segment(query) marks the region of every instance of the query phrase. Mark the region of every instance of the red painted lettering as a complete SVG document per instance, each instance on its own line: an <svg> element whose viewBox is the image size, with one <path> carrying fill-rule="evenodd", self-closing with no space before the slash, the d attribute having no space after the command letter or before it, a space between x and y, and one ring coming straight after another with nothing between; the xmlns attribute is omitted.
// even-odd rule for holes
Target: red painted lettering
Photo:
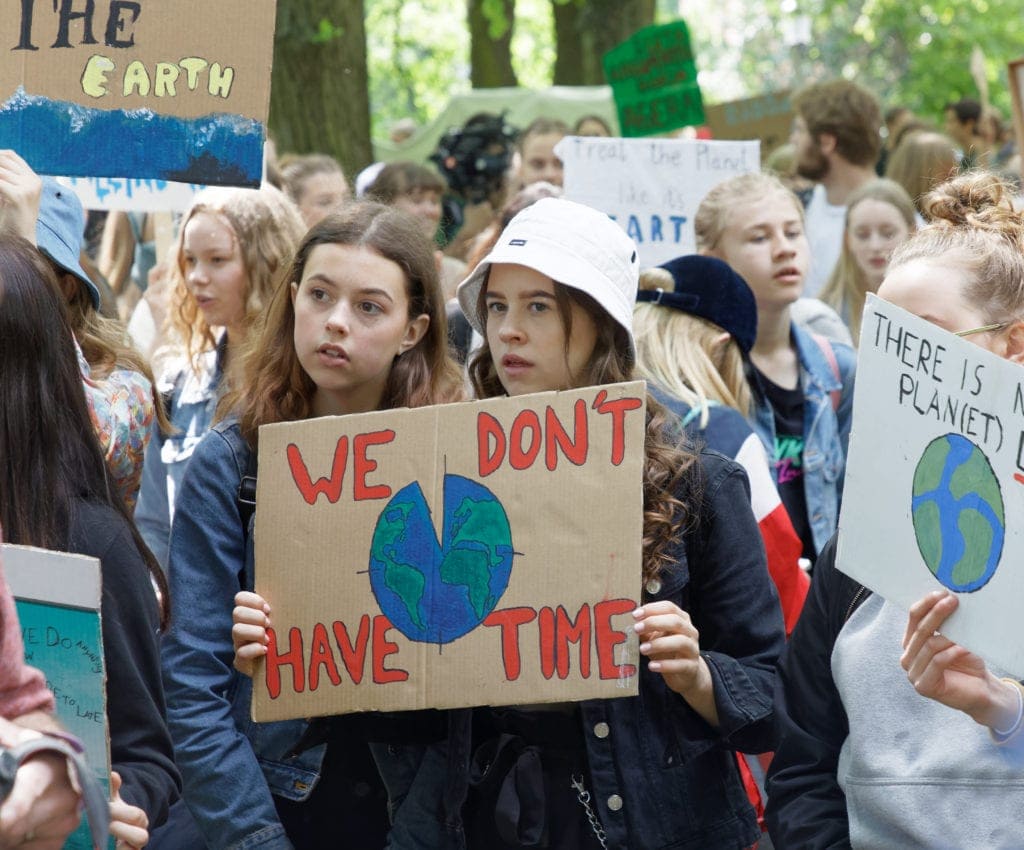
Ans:
<svg viewBox="0 0 1024 850"><path fill-rule="evenodd" d="M320 669L323 665L332 684L336 686L340 684L341 678L332 651L326 627L321 623L315 623L312 635L308 679L309 691L318 689Z"/></svg>
<svg viewBox="0 0 1024 850"><path fill-rule="evenodd" d="M500 422L493 416L487 413L481 412L478 416L477 430L478 434L478 464L480 477L486 477L498 469L504 458L506 447L506 438Z"/></svg>
<svg viewBox="0 0 1024 850"><path fill-rule="evenodd" d="M540 450L542 442L541 424L537 414L534 410L525 409L516 416L512 426L509 438L509 460L512 467L518 470L526 470L532 465ZM532 430L532 437L528 449L523 447L524 432L528 429Z"/></svg>
<svg viewBox="0 0 1024 850"><path fill-rule="evenodd" d="M373 617L372 666L373 681L377 684L382 684L407 680L409 676L407 671L396 668L385 668L384 664L386 656L399 652L398 646L387 639L386 634L393 626L384 614Z"/></svg>
<svg viewBox="0 0 1024 850"><path fill-rule="evenodd" d="M555 618L553 609L546 606L540 609L538 616L538 630L541 672L546 679L550 679L554 674L555 670Z"/></svg>
<svg viewBox="0 0 1024 850"><path fill-rule="evenodd" d="M568 434L552 408L547 406L545 420L546 428L545 457L546 467L550 470L555 470L557 465L557 449L561 449L563 455L574 465L581 466L586 462L588 447L588 436L586 402L579 398L574 405L574 439L570 442Z"/></svg>
<svg viewBox="0 0 1024 850"><path fill-rule="evenodd" d="M579 673L584 678L589 678L590 668L591 613L589 605L583 604L575 621L570 620L568 613L562 605L558 606L555 613L555 665L559 678L566 679L570 671L570 643L579 643Z"/></svg>
<svg viewBox="0 0 1024 850"><path fill-rule="evenodd" d="M604 600L596 604L594 608L595 632L595 642L597 651L599 675L601 679L614 679L636 675L636 667L630 664L616 665L614 659L614 648L626 640L626 633L614 629L611 624L611 618L633 611L637 607L634 601L628 599Z"/></svg>
<svg viewBox="0 0 1024 850"><path fill-rule="evenodd" d="M534 620L538 614L530 607L516 607L493 612L483 620L483 625L491 627L498 626L501 630L502 655L506 678L509 682L518 680L521 670L521 660L519 648L519 627Z"/></svg>
<svg viewBox="0 0 1024 850"><path fill-rule="evenodd" d="M360 684L364 673L366 653L370 632L370 616L365 614L360 619L359 628L354 646L350 640L345 624L336 620L333 625L333 630L336 642L342 657L343 663L354 684Z"/></svg>
<svg viewBox="0 0 1024 850"><path fill-rule="evenodd" d="M296 627L292 627L289 631L289 650L285 653L279 653L275 631L272 627L267 629L268 641L266 659L266 684L271 698L275 699L281 694L281 684L280 667L284 665L292 666L293 682L293 689L295 693L301 693L304 688L304 671L303 646L301 631Z"/></svg>
<svg viewBox="0 0 1024 850"><path fill-rule="evenodd" d="M337 444L330 478L321 478L313 483L298 446L294 444L289 444L286 453L293 480L306 502L312 506L321 494L325 495L330 503L336 503L340 498L347 461L348 445L348 436L342 436Z"/></svg>
<svg viewBox="0 0 1024 850"><path fill-rule="evenodd" d="M608 400L607 391L601 390L591 406L600 414L610 413L612 417L612 447L611 460L613 465L617 466L621 464L625 453L625 432L624 428L626 412L639 409L644 404L640 398L622 398L614 400Z"/></svg>
<svg viewBox="0 0 1024 850"><path fill-rule="evenodd" d="M377 469L377 462L367 457L366 452L368 446L388 444L394 440L395 434L394 430L382 430L366 434L360 434L355 437L353 442L354 464L354 497L355 501L389 498L392 492L390 487L385 484L368 486L366 482L366 476Z"/></svg>

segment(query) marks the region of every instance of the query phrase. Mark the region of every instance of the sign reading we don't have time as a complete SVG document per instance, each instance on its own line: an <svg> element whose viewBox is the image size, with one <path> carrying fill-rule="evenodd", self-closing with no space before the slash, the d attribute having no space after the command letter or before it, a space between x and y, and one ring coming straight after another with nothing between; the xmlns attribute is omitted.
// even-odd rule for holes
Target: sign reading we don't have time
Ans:
<svg viewBox="0 0 1024 850"><path fill-rule="evenodd" d="M261 428L256 523L256 588L273 606L268 654L255 682L252 716L260 721L361 711L547 702L636 694L638 651L630 614L639 603L642 525L642 482L645 392L642 382L581 390L272 425Z"/></svg>

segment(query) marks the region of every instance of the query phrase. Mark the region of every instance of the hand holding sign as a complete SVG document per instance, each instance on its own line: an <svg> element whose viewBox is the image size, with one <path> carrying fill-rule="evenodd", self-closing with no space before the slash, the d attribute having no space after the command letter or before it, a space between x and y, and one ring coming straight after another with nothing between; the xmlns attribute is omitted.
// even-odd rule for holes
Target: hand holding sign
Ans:
<svg viewBox="0 0 1024 850"><path fill-rule="evenodd" d="M117 772L111 772L110 833L116 840L116 848L134 848L138 849L146 846L149 840L148 825L148 817L142 809L127 803L120 797L121 777Z"/></svg>
<svg viewBox="0 0 1024 850"><path fill-rule="evenodd" d="M1018 722L1019 697L1015 687L1004 682L989 672L982 658L942 636L938 631L958 606L958 598L946 591L934 591L912 605L903 644L901 664L918 693L967 714L980 724L995 730L1010 730Z"/></svg>
<svg viewBox="0 0 1024 850"><path fill-rule="evenodd" d="M712 679L707 664L700 655L699 634L688 613L669 601L663 600L647 604L632 613L637 622L634 627L642 641L638 651L649 659L649 669L662 675L668 687L680 695L713 726L719 725L715 706Z"/></svg>
<svg viewBox="0 0 1024 850"><path fill-rule="evenodd" d="M235 595L235 607L232 613L233 624L232 631L232 639L235 652L233 665L240 673L251 678L254 673L254 660L266 655L268 639L267 630L271 626L269 605L259 594L243 591Z"/></svg>
<svg viewBox="0 0 1024 850"><path fill-rule="evenodd" d="M0 150L0 224L5 230L18 234L35 245L36 239L36 222L38 217L42 185L42 181L18 153L12 150Z"/></svg>
<svg viewBox="0 0 1024 850"><path fill-rule="evenodd" d="M29 758L19 767L10 793L0 806L0 847L17 846L27 848L59 848L79 823L79 795L71 785L64 756L42 753ZM7 747L42 736L37 732L22 728L0 717L0 738Z"/></svg>

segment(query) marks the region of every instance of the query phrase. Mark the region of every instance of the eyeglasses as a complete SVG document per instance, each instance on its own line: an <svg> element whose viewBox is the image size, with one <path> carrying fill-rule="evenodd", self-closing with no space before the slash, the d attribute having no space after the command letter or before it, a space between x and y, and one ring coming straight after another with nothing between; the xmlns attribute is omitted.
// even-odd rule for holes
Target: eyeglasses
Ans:
<svg viewBox="0 0 1024 850"><path fill-rule="evenodd" d="M980 333L995 331L1001 330L1007 326L1009 322L998 323L990 324L958 332L954 332L954 335L960 337L964 337Z"/></svg>

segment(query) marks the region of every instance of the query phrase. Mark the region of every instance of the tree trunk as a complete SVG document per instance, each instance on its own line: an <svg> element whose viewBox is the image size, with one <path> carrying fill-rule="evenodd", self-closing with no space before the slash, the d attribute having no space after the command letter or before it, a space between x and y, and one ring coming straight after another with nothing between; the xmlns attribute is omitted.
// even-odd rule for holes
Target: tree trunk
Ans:
<svg viewBox="0 0 1024 850"><path fill-rule="evenodd" d="M279 151L301 153L320 152L335 155L348 175L353 176L373 160L372 152L363 0L278 0L270 111L270 129Z"/></svg>
<svg viewBox="0 0 1024 850"><path fill-rule="evenodd" d="M491 38L491 22L484 10L486 0L467 0L468 22L470 38L471 83L474 88L489 88L518 85L511 59L511 41L514 23L514 0L501 0L504 23L504 31L499 38Z"/></svg>
<svg viewBox="0 0 1024 850"><path fill-rule="evenodd" d="M655 0L588 0L584 3L579 0L552 0L555 24L556 56L554 79L555 85L600 85L606 82L601 61L604 54L643 27L654 23Z"/></svg>

